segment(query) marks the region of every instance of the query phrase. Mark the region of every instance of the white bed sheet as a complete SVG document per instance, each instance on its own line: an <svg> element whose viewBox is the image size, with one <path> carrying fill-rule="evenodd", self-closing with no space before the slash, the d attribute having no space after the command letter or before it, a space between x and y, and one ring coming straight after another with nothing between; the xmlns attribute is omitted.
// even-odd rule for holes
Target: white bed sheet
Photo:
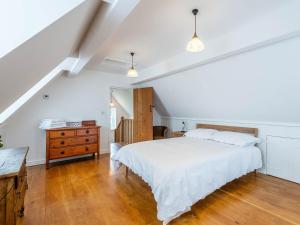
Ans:
<svg viewBox="0 0 300 225"><path fill-rule="evenodd" d="M156 201L158 213L157 218L166 224L183 213L189 211L193 204L227 183L261 167L262 166L261 151L256 147L240 147L207 140L203 140L187 137L175 138L142 142L128 145L121 148L112 158L128 166L132 171L140 176L146 182L150 185Z"/></svg>

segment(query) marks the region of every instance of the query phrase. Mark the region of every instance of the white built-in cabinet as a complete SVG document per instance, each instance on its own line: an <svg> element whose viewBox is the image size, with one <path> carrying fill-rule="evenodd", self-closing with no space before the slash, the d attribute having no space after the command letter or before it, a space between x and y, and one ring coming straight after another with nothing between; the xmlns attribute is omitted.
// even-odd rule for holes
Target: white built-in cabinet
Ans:
<svg viewBox="0 0 300 225"><path fill-rule="evenodd" d="M267 174L295 182L300 183L300 139L296 138L281 137L271 136L267 136L267 164L266 166L267 170Z"/></svg>

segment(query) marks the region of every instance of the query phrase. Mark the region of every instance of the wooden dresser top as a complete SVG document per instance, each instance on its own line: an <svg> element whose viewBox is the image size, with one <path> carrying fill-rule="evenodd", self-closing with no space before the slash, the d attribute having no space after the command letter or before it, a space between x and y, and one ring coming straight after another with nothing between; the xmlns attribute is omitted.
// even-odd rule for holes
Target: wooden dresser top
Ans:
<svg viewBox="0 0 300 225"><path fill-rule="evenodd" d="M29 147L21 147L23 148L6 149L0 150L0 179L7 178L15 176L17 176L19 171L20 171L22 165L28 152Z"/></svg>
<svg viewBox="0 0 300 225"><path fill-rule="evenodd" d="M76 127L67 127L55 128L45 129L48 131L54 131L67 130L82 129L90 129L95 128L99 128L102 126L80 126Z"/></svg>

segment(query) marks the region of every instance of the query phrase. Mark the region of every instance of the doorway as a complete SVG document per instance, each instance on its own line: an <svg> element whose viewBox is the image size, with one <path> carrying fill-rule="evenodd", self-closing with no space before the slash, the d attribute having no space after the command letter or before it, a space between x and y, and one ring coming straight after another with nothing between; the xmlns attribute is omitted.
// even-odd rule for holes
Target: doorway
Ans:
<svg viewBox="0 0 300 225"><path fill-rule="evenodd" d="M117 143L123 146L135 142L145 141L149 140L153 140L153 87L145 87L143 88L111 88L110 116L110 143Z"/></svg>
<svg viewBox="0 0 300 225"><path fill-rule="evenodd" d="M110 143L121 142L125 141L120 139L119 135L124 135L119 133L120 127L121 125L122 127L125 120L127 124L133 121L133 89L131 88L111 88L110 111ZM122 144L124 143L119 143Z"/></svg>

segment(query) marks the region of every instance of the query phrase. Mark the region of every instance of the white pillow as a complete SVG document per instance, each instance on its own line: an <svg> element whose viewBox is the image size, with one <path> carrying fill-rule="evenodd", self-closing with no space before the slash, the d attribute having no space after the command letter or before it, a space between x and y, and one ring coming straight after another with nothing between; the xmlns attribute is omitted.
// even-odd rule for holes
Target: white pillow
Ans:
<svg viewBox="0 0 300 225"><path fill-rule="evenodd" d="M225 131L221 132L218 132L213 134L211 138L212 140L228 144L230 144L244 147L248 146L251 146L261 142L261 139L253 136L249 134L242 133L236 132Z"/></svg>
<svg viewBox="0 0 300 225"><path fill-rule="evenodd" d="M186 137L190 137L202 139L211 139L213 134L219 131L212 129L197 128L199 129L195 129L187 131L185 134Z"/></svg>

